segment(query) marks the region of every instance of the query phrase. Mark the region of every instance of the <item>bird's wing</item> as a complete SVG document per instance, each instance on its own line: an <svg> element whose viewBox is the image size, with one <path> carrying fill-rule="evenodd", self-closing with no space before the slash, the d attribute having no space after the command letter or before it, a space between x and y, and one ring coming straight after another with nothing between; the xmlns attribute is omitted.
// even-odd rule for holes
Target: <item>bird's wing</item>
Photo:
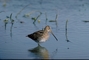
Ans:
<svg viewBox="0 0 89 60"><path fill-rule="evenodd" d="M37 31L29 35L30 38L34 40L37 40L40 35L40 38L43 34L43 30L38 30L40 31Z"/></svg>

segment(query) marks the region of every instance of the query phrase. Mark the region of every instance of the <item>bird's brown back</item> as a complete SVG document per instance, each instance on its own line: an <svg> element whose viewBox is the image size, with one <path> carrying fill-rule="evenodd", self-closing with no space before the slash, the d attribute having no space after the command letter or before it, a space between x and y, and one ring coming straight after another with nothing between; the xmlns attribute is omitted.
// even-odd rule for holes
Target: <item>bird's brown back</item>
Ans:
<svg viewBox="0 0 89 60"><path fill-rule="evenodd" d="M41 31L37 31L33 33L28 35L28 37L34 40L36 40L43 35L43 30L39 30Z"/></svg>

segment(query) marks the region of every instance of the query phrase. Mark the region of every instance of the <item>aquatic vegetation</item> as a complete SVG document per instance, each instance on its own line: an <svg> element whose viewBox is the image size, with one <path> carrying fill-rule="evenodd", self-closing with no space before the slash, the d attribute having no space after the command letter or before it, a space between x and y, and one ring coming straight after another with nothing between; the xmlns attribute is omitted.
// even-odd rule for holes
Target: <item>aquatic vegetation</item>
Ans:
<svg viewBox="0 0 89 60"><path fill-rule="evenodd" d="M42 20L38 19L42 14L42 12L38 11L32 11L30 12L25 14L22 16L26 18L30 17L32 19L30 20L34 20L33 21L34 26L36 26L36 22L37 20L39 24L41 21ZM58 21L57 23L58 17L58 13L57 13L54 20L49 20L49 22L55 22L56 27L58 27ZM41 13L37 16L33 17L30 16L34 13L35 13L37 12ZM45 13L45 22L47 25L48 20L46 11Z"/></svg>
<svg viewBox="0 0 89 60"><path fill-rule="evenodd" d="M20 10L15 17L16 19L20 13L28 6L31 4L29 4L27 5Z"/></svg>
<svg viewBox="0 0 89 60"><path fill-rule="evenodd" d="M40 12L40 14L36 17L34 17L30 18L33 20L33 24L35 24L35 23L40 16L42 15L42 12Z"/></svg>
<svg viewBox="0 0 89 60"><path fill-rule="evenodd" d="M70 40L68 38L67 34L67 30L68 20L66 20L65 29L65 34L67 43L68 42L70 42Z"/></svg>
<svg viewBox="0 0 89 60"><path fill-rule="evenodd" d="M40 23L40 20L38 20L38 23Z"/></svg>
<svg viewBox="0 0 89 60"><path fill-rule="evenodd" d="M58 21L57 23L58 14L56 14L55 22L57 27L58 27Z"/></svg>
<svg viewBox="0 0 89 60"><path fill-rule="evenodd" d="M12 28L14 23L14 19L12 19L12 12L10 15L11 26L10 29L10 35L12 38Z"/></svg>
<svg viewBox="0 0 89 60"><path fill-rule="evenodd" d="M3 5L3 7L6 7L6 2L4 2Z"/></svg>
<svg viewBox="0 0 89 60"><path fill-rule="evenodd" d="M56 14L55 20L49 20L49 22L55 22L56 27L58 27L58 21L57 23L58 14Z"/></svg>
<svg viewBox="0 0 89 60"><path fill-rule="evenodd" d="M4 21L5 25L5 29L6 31L6 27L9 22L11 23L10 30L10 35L12 38L12 28L14 23L14 19L12 19L12 14L11 12L10 16L6 16L6 19Z"/></svg>
<svg viewBox="0 0 89 60"><path fill-rule="evenodd" d="M47 13L45 13L46 20L46 24L47 24L48 18L47 17Z"/></svg>
<svg viewBox="0 0 89 60"><path fill-rule="evenodd" d="M41 20L39 19L42 14L42 12L41 11L32 11L23 15L23 17L27 18L27 17L30 17L32 21L33 20L33 24L35 27L38 27L36 26L36 22L41 23ZM13 24L14 24L15 20L12 18L12 13L10 14L10 16L6 16L7 19L5 19L5 30L6 30L6 26L8 24L8 22L10 22L11 26L10 26L10 31L12 36L12 28L13 28ZM23 7L20 11L16 14L15 18L21 23L24 23L24 21L20 21L20 20L18 20L18 16L26 7L29 6L30 4L29 4ZM58 18L58 14L57 13L55 19L54 20L50 20L49 22L55 22L55 25L58 26L57 19ZM45 22L47 24L48 21L48 18L47 18L47 13L45 13L45 18L44 18L45 19ZM37 16L32 15L33 17L30 17L31 14L35 13ZM38 13L36 14L36 13ZM38 14L38 15L37 14ZM8 20L7 20L8 19Z"/></svg>
<svg viewBox="0 0 89 60"><path fill-rule="evenodd" d="M11 0L0 0L0 2L4 3L1 5L4 7L6 7L7 6L7 2Z"/></svg>
<svg viewBox="0 0 89 60"><path fill-rule="evenodd" d="M37 11L32 11L30 12L25 14L22 16L26 18L30 17L30 15L36 12L39 12Z"/></svg>
<svg viewBox="0 0 89 60"><path fill-rule="evenodd" d="M14 19L12 19L12 14L11 12L10 19L12 26L14 23Z"/></svg>
<svg viewBox="0 0 89 60"><path fill-rule="evenodd" d="M57 22L54 20L49 20L49 22Z"/></svg>
<svg viewBox="0 0 89 60"><path fill-rule="evenodd" d="M88 20L84 20L83 22L87 23L88 22L89 22Z"/></svg>
<svg viewBox="0 0 89 60"><path fill-rule="evenodd" d="M8 21L9 19L7 17L4 21L5 25L5 29L6 31L6 27L8 23Z"/></svg>
<svg viewBox="0 0 89 60"><path fill-rule="evenodd" d="M23 18L24 17L26 18L31 16L30 15L30 14L24 14Z"/></svg>
<svg viewBox="0 0 89 60"><path fill-rule="evenodd" d="M35 20L36 20L36 17L33 17L30 19Z"/></svg>
<svg viewBox="0 0 89 60"><path fill-rule="evenodd" d="M42 14L42 12L38 11L32 11L30 12L25 14L22 16L26 18L30 17L31 19L32 21L33 19L33 23L36 27L36 24L35 24L37 20L39 24L41 22L40 19L38 19ZM29 16L33 14L37 12L41 13L37 16L35 17L31 17Z"/></svg>
<svg viewBox="0 0 89 60"><path fill-rule="evenodd" d="M20 21L20 23L25 23L22 21Z"/></svg>

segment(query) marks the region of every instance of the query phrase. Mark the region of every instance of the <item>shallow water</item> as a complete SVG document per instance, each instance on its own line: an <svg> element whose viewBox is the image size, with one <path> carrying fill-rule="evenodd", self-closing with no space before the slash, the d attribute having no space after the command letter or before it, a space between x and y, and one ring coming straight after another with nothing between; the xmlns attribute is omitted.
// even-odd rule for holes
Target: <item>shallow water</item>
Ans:
<svg viewBox="0 0 89 60"><path fill-rule="evenodd" d="M9 0L3 1L5 0L0 0L0 59L38 59L42 58L57 59L89 59L89 26L89 22L84 23L86 22L83 21L89 21L89 7L88 9L89 4L89 0L50 0L52 1L48 0ZM33 32L41 29L45 27L47 25L49 25L52 29L53 32L58 39L58 41L56 41L54 37L50 34L49 40L44 43L41 43L41 46L38 46L37 43L30 39L25 36ZM10 18L8 24L7 23L6 28L5 30L5 25L4 21L8 15L8 18L11 14L12 12L12 19L14 19L14 22L13 27L11 24ZM39 21L36 21L35 26L33 23L32 17L36 17L41 13L37 12L38 11L42 12L42 14L38 19ZM58 14L57 23L57 27L55 22L48 22L51 20L55 20L56 14ZM25 13L26 14L29 13L33 13L28 16L30 17L23 17ZM67 32L65 29L66 22L68 19L67 26ZM46 20L45 13L47 14L47 19L48 17L47 23ZM17 15L17 14L20 10L21 12ZM15 18L16 14L18 18ZM22 9L24 10L21 11L21 8ZM40 21L40 23L38 22ZM12 26L12 28L10 27ZM31 5L28 5L29 4ZM26 6L27 5L29 6Z"/></svg>

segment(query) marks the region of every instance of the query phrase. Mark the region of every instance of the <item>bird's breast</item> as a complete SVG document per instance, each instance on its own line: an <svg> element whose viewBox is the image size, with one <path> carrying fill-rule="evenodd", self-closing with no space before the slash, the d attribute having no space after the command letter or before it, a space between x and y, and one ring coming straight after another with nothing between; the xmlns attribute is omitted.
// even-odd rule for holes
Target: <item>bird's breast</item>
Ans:
<svg viewBox="0 0 89 60"><path fill-rule="evenodd" d="M44 35L41 37L39 42L44 42L48 40L49 36L48 34L46 35Z"/></svg>

